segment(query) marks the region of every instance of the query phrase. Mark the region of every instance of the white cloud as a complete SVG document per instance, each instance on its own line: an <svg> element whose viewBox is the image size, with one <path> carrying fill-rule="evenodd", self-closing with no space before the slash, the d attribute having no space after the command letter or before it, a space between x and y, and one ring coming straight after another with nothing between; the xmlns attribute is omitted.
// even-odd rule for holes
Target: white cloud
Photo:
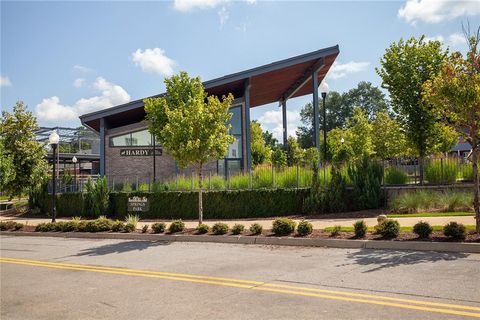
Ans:
<svg viewBox="0 0 480 320"><path fill-rule="evenodd" d="M278 110L274 110L266 111L263 115L258 118L259 123L267 130L273 133L273 136L280 141L283 141L283 128L282 109ZM299 112L296 112L287 110L287 128L288 136L296 136L296 132L297 128L300 124L300 120L301 120Z"/></svg>
<svg viewBox="0 0 480 320"><path fill-rule="evenodd" d="M194 9L201 9L214 8L220 4L226 2L226 0L174 0L174 9L179 10L177 11L185 12L190 11Z"/></svg>
<svg viewBox="0 0 480 320"><path fill-rule="evenodd" d="M348 74L360 72L366 70L367 68L370 64L369 62L357 62L351 61L346 63L342 63L335 61L331 68L330 68L329 72L327 76L332 79L336 80L344 77L348 75Z"/></svg>
<svg viewBox="0 0 480 320"><path fill-rule="evenodd" d="M85 82L85 78L79 78L75 79L73 83L74 87L79 88L83 86Z"/></svg>
<svg viewBox="0 0 480 320"><path fill-rule="evenodd" d="M439 35L431 37L425 36L424 41L428 42L433 41L439 41L443 43L444 41L444 39L442 35Z"/></svg>
<svg viewBox="0 0 480 320"><path fill-rule="evenodd" d="M168 76L172 75L174 73L173 68L175 64L174 60L171 59L165 55L165 51L160 48L155 48L151 49L145 49L143 52L141 49L137 49L132 55L132 59L137 66L140 66L143 71L147 72L156 73Z"/></svg>
<svg viewBox="0 0 480 320"><path fill-rule="evenodd" d="M410 24L415 25L419 20L427 23L437 23L450 20L464 15L471 16L480 14L480 0L407 0L404 6L399 9L398 13L398 17L405 19Z"/></svg>
<svg viewBox="0 0 480 320"><path fill-rule="evenodd" d="M109 82L102 77L98 77L93 84L93 88L100 94L89 98L84 98L80 99L70 106L61 104L59 97L55 96L43 99L36 107L36 113L39 119L43 121L49 122L68 121L77 119L80 115L91 112L108 108L117 105L125 103L130 101L130 95L120 86Z"/></svg>
<svg viewBox="0 0 480 320"><path fill-rule="evenodd" d="M92 69L84 66L78 65L74 65L73 68L74 72L82 74L94 73L96 71Z"/></svg>
<svg viewBox="0 0 480 320"><path fill-rule="evenodd" d="M452 33L448 38L449 44L452 46L456 46L460 45L467 44L467 41L464 35L460 33Z"/></svg>
<svg viewBox="0 0 480 320"><path fill-rule="evenodd" d="M219 17L220 21L220 25L223 26L225 24L229 17L229 13L225 6L223 6L218 12Z"/></svg>
<svg viewBox="0 0 480 320"><path fill-rule="evenodd" d="M0 87L9 86L13 85L12 84L9 78L7 77L9 76L0 76Z"/></svg>

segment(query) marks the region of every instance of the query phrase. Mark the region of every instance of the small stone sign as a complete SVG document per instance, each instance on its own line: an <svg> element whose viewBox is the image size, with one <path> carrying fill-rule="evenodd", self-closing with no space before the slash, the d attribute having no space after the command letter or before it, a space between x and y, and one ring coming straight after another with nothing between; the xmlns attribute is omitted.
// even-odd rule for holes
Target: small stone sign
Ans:
<svg viewBox="0 0 480 320"><path fill-rule="evenodd" d="M147 148L141 149L136 149L132 148L130 149L120 149L120 156L153 156L153 149L145 149ZM155 155L158 156L162 156L162 150L163 149L157 148L155 150Z"/></svg>
<svg viewBox="0 0 480 320"><path fill-rule="evenodd" d="M141 197L133 196L135 197L130 197L128 198L127 211L130 212L144 212L149 210L149 202L147 197Z"/></svg>

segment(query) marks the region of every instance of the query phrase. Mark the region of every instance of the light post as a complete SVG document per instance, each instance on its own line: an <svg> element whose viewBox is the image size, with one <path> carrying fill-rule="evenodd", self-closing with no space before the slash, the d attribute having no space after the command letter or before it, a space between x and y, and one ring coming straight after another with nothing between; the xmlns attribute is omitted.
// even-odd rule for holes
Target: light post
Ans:
<svg viewBox="0 0 480 320"><path fill-rule="evenodd" d="M323 130L323 155L324 177L324 183L326 186L326 171L327 149L327 140L326 119L326 111L325 102L327 94L329 90L328 84L324 81L323 80L319 87L321 94L322 98L323 110L323 126L322 124Z"/></svg>
<svg viewBox="0 0 480 320"><path fill-rule="evenodd" d="M57 148L59 141L59 136L56 131L57 130L53 130L49 137L49 142L52 148L53 154L53 168L52 175L53 179L52 198L52 222L55 222L56 218L56 176L55 172L56 168L56 154Z"/></svg>
<svg viewBox="0 0 480 320"><path fill-rule="evenodd" d="M74 156L72 159L72 161L74 165L74 187L76 193L77 190L77 181L76 168L77 158Z"/></svg>

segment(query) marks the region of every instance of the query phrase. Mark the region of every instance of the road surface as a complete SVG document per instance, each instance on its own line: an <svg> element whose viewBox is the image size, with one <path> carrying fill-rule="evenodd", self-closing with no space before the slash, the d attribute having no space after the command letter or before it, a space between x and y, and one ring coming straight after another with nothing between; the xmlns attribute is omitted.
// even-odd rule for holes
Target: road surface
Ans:
<svg viewBox="0 0 480 320"><path fill-rule="evenodd" d="M1 278L1 319L293 319L457 319L480 318L480 255L475 254L289 247L195 243L76 239L35 237L1 236L0 258Z"/></svg>

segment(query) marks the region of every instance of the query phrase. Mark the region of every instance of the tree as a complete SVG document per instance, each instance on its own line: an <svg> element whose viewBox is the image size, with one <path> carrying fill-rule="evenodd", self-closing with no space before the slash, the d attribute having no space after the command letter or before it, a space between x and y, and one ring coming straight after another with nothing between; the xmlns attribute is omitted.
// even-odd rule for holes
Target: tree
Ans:
<svg viewBox="0 0 480 320"><path fill-rule="evenodd" d="M389 116L388 112L384 111L380 111L376 113L375 118L372 122L372 132L373 130L372 138L373 150L376 157L382 160L396 158L406 154L406 141L405 135L399 123L394 119Z"/></svg>
<svg viewBox="0 0 480 320"><path fill-rule="evenodd" d="M277 148L272 152L271 159L273 165L278 168L282 168L286 166L287 164L287 159L285 151L280 148Z"/></svg>
<svg viewBox="0 0 480 320"><path fill-rule="evenodd" d="M388 90L393 108L406 132L407 138L420 158L420 180L423 184L423 159L427 154L428 149L434 144L436 139L434 125L438 117L433 113L431 104L423 100L423 84L437 74L447 54L442 50L440 41L425 41L425 37L423 36L418 40L413 37L406 41L402 39L397 43L391 44L380 61L382 67L375 69L382 79L382 87Z"/></svg>
<svg viewBox="0 0 480 320"><path fill-rule="evenodd" d="M234 138L229 133L230 126L227 124L232 115L228 110L233 101L233 95L223 96L221 101L217 96L208 96L199 77L191 78L185 71L165 79L166 89L166 95L158 98L148 98L144 100L146 114L149 125L149 130L182 168L194 164L199 180L199 191L198 195L199 209L199 223L203 222L202 190L203 186L203 165L212 159L219 159L225 156L229 144L234 142Z"/></svg>
<svg viewBox="0 0 480 320"><path fill-rule="evenodd" d="M301 163L303 159L304 151L300 146L297 141L295 137L291 136L289 136L287 140L286 157L287 155L287 165L290 166L297 165Z"/></svg>
<svg viewBox="0 0 480 320"><path fill-rule="evenodd" d="M250 135L251 139L251 153L252 161L253 165L257 165L262 164L269 161L271 157L271 148L265 143L264 138L264 134L261 127L260 123L255 120L250 123L251 133Z"/></svg>
<svg viewBox="0 0 480 320"><path fill-rule="evenodd" d="M35 132L38 128L36 120L32 113L26 110L24 103L20 101L15 104L12 114L3 110L0 122L0 139L2 147L2 151L0 155L2 182L2 191L6 193L11 198L30 192L44 183L48 175L48 166L45 159L46 151L42 144L35 140Z"/></svg>
<svg viewBox="0 0 480 320"><path fill-rule="evenodd" d="M455 128L459 134L463 135L472 147L471 159L473 168L474 188L474 199L473 204L476 215L476 231L480 234L480 219L479 178L478 169L480 137L480 50L479 46L480 34L480 27L474 36L471 36L465 31L469 46L469 50L465 58L460 52L455 52L449 56L442 66L438 74L434 77L426 82L423 87L425 100L432 105L436 114L440 115L445 123Z"/></svg>
<svg viewBox="0 0 480 320"><path fill-rule="evenodd" d="M267 130L266 131L262 133L264 142L265 142L266 146L270 147L271 150L278 148L279 144L277 139L273 137L273 133L272 133Z"/></svg>
<svg viewBox="0 0 480 320"><path fill-rule="evenodd" d="M372 83L364 81L358 83L357 87L352 89L347 92L343 98L346 104L349 108L358 107L362 108L366 113L369 119L373 120L375 116L378 112L388 112L388 104L384 94L379 88L372 85Z"/></svg>

